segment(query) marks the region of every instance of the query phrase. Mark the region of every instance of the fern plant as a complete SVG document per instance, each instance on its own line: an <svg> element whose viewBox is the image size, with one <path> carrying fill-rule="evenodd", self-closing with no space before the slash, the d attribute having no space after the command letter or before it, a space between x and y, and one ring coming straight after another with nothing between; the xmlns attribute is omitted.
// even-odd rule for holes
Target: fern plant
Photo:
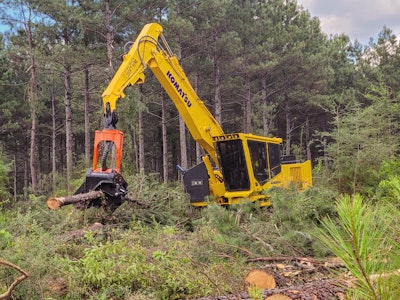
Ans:
<svg viewBox="0 0 400 300"><path fill-rule="evenodd" d="M331 218L325 218L322 222L322 227L319 231L318 236L321 241L337 256L341 258L347 268L356 279L356 288L348 292L356 299L396 299L399 291L399 285L398 281L399 273L395 271L399 263L398 259L399 245L394 239L398 233L398 215L393 214L393 208L385 205L369 207L365 204L362 196L357 194L352 197L347 195L340 197L337 202L337 208L339 219L339 223L334 222ZM396 280L392 279L397 276Z"/></svg>

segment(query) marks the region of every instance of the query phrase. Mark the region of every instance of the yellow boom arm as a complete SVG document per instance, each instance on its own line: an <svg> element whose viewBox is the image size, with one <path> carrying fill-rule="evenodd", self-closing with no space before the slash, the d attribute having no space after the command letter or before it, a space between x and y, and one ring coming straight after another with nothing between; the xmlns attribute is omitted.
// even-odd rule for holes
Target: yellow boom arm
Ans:
<svg viewBox="0 0 400 300"><path fill-rule="evenodd" d="M177 58L171 51L162 33L162 26L156 23L151 23L144 27L129 51L123 58L123 61L110 83L102 95L104 107L109 103L112 111L116 108L117 99L125 97L124 90L128 85L142 84L145 80L144 70L148 67L154 74L175 105L183 119L194 140L198 142L211 157L216 165L218 165L214 144L213 136L219 136L224 134L222 128L209 111L192 87Z"/></svg>

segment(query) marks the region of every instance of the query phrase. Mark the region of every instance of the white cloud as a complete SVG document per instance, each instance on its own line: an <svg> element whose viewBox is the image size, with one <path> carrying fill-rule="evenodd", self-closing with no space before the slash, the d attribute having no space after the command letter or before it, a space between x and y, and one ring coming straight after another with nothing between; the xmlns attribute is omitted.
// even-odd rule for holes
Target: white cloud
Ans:
<svg viewBox="0 0 400 300"><path fill-rule="evenodd" d="M309 11L312 17L316 17L320 18L322 31L329 35L339 34L344 33L350 37L353 41L356 39L363 44L367 44L370 37L376 39L384 26L390 28L400 39L400 0L297 0L298 4L302 6Z"/></svg>

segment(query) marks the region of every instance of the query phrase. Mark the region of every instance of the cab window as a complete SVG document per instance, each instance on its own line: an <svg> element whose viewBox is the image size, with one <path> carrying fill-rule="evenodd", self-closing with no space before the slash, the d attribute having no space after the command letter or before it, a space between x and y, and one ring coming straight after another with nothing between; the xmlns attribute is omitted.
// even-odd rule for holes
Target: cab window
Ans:
<svg viewBox="0 0 400 300"><path fill-rule="evenodd" d="M248 141L248 146L250 154L251 162L253 170L254 176L261 185L263 185L269 178L268 173L267 156L266 145L268 145L264 142L254 141Z"/></svg>

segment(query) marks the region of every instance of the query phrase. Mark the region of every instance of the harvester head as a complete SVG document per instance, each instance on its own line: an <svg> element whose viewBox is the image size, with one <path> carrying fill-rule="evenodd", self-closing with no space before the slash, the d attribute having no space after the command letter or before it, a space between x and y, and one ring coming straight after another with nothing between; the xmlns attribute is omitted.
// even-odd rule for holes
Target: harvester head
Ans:
<svg viewBox="0 0 400 300"><path fill-rule="evenodd" d="M128 193L127 188L127 183L120 173L120 167L122 156L123 138L123 134L121 131L112 129L106 129L101 131L97 130L95 134L93 162L93 167L87 171L85 181L74 194L83 194L92 191L103 191L103 197L92 199L89 201L75 203L74 206L80 209L93 206L96 207L102 207L107 210L114 210L123 203L125 195ZM116 150L113 154L114 159L112 168L107 168L107 157L111 150ZM103 152L101 156L101 167L98 166L98 162L100 154L100 147L103 146Z"/></svg>

